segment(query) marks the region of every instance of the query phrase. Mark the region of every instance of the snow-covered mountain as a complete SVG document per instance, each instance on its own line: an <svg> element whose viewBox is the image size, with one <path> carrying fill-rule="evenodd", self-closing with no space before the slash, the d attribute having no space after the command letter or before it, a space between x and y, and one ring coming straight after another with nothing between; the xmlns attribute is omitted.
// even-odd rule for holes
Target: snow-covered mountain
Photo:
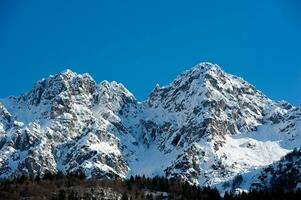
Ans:
<svg viewBox="0 0 301 200"><path fill-rule="evenodd" d="M267 167L280 161L282 157L301 146L301 107L295 107L284 101L279 102L271 100L250 84L238 77L226 73L219 66L209 63L201 63L177 77L173 82L164 87L156 86L145 102L140 102L120 83L103 81L99 85L87 74L80 75L68 70L41 80L36 83L32 90L18 97L9 97L0 100L0 178L14 178L22 175L41 176L46 173L55 173L59 171L65 173L84 172L88 177L105 178L123 178L137 174L149 176L157 175L180 179L194 184L217 187L221 191L236 189L248 189L259 183L258 178Z"/></svg>

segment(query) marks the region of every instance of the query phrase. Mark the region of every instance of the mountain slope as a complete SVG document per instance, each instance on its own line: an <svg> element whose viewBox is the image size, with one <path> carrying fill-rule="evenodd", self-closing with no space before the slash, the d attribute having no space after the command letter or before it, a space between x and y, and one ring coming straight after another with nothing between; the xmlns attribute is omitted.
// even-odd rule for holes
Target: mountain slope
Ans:
<svg viewBox="0 0 301 200"><path fill-rule="evenodd" d="M252 189L261 190L265 189L278 188L284 189L290 191L288 190L301 189L301 152L300 147L299 149L295 149L280 160L266 167L257 175L253 179L251 186Z"/></svg>
<svg viewBox="0 0 301 200"><path fill-rule="evenodd" d="M277 161L301 144L301 109L283 101L279 102L273 101L242 79L224 72L219 66L209 63L201 63L177 77L172 83L163 87L157 86L151 93L146 101L140 102L120 83L103 81L99 85L87 74L80 75L68 70L41 80L36 83L32 90L18 97L9 97L0 100L0 178L14 178L22 175L41 176L47 172L54 173L61 171L65 173L83 172L89 177L103 178L124 177L137 174L151 176L159 175L184 180L194 184L214 186L221 191L233 189L233 182L239 178L239 184L234 184L236 188L249 189L254 178L265 167Z"/></svg>

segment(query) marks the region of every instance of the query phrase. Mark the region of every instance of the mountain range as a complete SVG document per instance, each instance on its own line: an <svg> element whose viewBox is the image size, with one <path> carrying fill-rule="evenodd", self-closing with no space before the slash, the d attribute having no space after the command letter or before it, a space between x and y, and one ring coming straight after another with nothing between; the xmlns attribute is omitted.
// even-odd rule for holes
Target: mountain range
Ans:
<svg viewBox="0 0 301 200"><path fill-rule="evenodd" d="M67 70L38 81L31 90L19 96L12 96L0 99L0 179L12 179L22 176L41 177L47 173L83 173L89 178L117 178L124 179L132 175L161 176L177 179L198 185L215 187L221 192L232 190L266 189L275 186L280 186L289 189L301 188L301 107L296 107L285 101L273 101L243 79L224 72L218 65L210 63L201 63L184 72L168 85L162 87L157 85L145 101L140 102L121 83L104 81L97 84L89 74L80 74Z"/></svg>

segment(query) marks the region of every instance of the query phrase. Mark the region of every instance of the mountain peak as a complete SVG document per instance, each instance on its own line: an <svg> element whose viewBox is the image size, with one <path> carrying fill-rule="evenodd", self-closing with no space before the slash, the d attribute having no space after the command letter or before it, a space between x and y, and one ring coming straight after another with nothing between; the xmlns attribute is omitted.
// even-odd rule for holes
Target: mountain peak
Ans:
<svg viewBox="0 0 301 200"><path fill-rule="evenodd" d="M198 64L182 73L180 76L195 75L211 73L220 73L224 71L216 64L215 64L208 62L202 62Z"/></svg>
<svg viewBox="0 0 301 200"><path fill-rule="evenodd" d="M96 84L92 77L88 74L78 74L68 69L59 73L37 81L32 90L19 97L19 101L28 101L30 106L31 105L37 106L40 102L44 100L48 101L56 97L60 94L66 92L65 96L84 94L92 94L95 89Z"/></svg>
<svg viewBox="0 0 301 200"><path fill-rule="evenodd" d="M77 75L77 73L72 71L71 69L66 69L62 71L57 74L58 75L73 76Z"/></svg>
<svg viewBox="0 0 301 200"><path fill-rule="evenodd" d="M234 134L255 129L264 117L266 108L271 110L272 101L265 96L253 86L242 79L225 72L216 64L206 62L199 64L183 73L179 76L170 84L165 87L154 89L148 100L148 105L153 108L162 108L170 112L175 112L188 121L192 120L196 122L196 127L201 127L199 122L203 122L205 131L210 132L208 135L215 135ZM219 124L215 124L217 120ZM210 130L211 124L213 128Z"/></svg>
<svg viewBox="0 0 301 200"><path fill-rule="evenodd" d="M215 64L208 62L202 62L196 65L196 66L192 68L192 70L197 69L204 73L204 72L215 71L221 71L222 69L216 64Z"/></svg>
<svg viewBox="0 0 301 200"><path fill-rule="evenodd" d="M94 80L90 74L88 73L79 74L75 72L70 69L65 69L67 70L64 70L54 75L51 75L47 78L46 79L55 79L59 81L59 80L66 81L75 81L72 79L89 79L89 80L94 82ZM45 80L45 77L44 79L40 80L42 81Z"/></svg>
<svg viewBox="0 0 301 200"><path fill-rule="evenodd" d="M0 178L13 177L24 175L42 175L48 171L54 173L60 170L64 173L83 172L89 177L103 178L122 177L129 175L143 174L147 176L160 175L184 180L194 184L214 186L224 191L237 174L246 177L244 173L260 167L266 166L279 159L295 147L300 146L301 110L285 102L271 101L253 86L242 79L225 72L216 64L205 62L197 65L181 74L171 83L164 87L156 86L146 102L139 103L123 85L114 81L103 81L97 85L89 74L78 74L70 70L66 70L38 81L32 90L20 97L4 99L0 107ZM246 178L246 188L250 182Z"/></svg>
<svg viewBox="0 0 301 200"><path fill-rule="evenodd" d="M124 84L118 83L115 81L110 82L106 80L105 80L103 81L99 84L99 90L102 90L108 92L112 92L116 94L123 94L124 96L133 97L135 96L123 85Z"/></svg>

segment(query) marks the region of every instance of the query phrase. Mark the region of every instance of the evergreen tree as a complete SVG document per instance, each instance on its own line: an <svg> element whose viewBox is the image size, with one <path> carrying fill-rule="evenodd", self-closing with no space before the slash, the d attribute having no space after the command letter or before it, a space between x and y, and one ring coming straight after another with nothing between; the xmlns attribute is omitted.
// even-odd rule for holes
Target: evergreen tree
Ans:
<svg viewBox="0 0 301 200"><path fill-rule="evenodd" d="M58 200L65 200L66 198L66 194L65 190L61 189L60 191L59 189Z"/></svg>
<svg viewBox="0 0 301 200"><path fill-rule="evenodd" d="M121 200L128 200L128 196L127 196L126 192L124 192L121 198Z"/></svg>

